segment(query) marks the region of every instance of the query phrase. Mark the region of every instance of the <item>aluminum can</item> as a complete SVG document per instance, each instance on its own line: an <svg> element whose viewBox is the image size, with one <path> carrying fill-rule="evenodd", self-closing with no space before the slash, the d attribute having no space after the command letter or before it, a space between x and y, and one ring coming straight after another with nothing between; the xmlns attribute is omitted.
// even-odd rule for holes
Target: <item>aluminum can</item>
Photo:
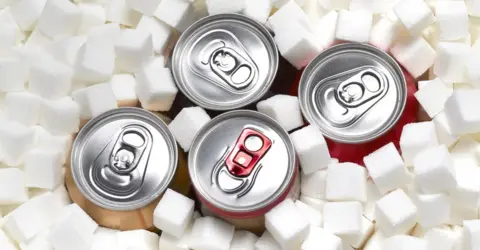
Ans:
<svg viewBox="0 0 480 250"><path fill-rule="evenodd" d="M171 67L175 81L180 91L184 95L193 103L208 110L224 111L241 108L257 102L270 90L278 69L279 59L277 47L272 36L264 26L242 15L234 14L221 14L203 18L193 24L180 37L173 51Z"/></svg>
<svg viewBox="0 0 480 250"><path fill-rule="evenodd" d="M394 59L382 51L370 45L355 43L345 43L328 48L318 56L307 66L302 75L298 90L298 95L302 112L305 118L312 124L316 124L327 138L339 143L360 144L372 141L380 137L390 130L399 120L405 108L407 97L407 87L405 78L401 68Z"/></svg>
<svg viewBox="0 0 480 250"><path fill-rule="evenodd" d="M204 214L208 212L233 224L238 229L260 232L264 231L264 214L286 198L297 198L299 193L298 161L291 141L287 132L275 121L269 117L256 111L238 110L222 114L213 119L198 132L192 144L188 157L190 177L198 198L202 202Z"/></svg>
<svg viewBox="0 0 480 250"><path fill-rule="evenodd" d="M101 226L123 230L145 229L154 230L153 221L153 212L160 199L167 188L171 188L178 192L187 195L191 186L189 180L185 154L180 151L174 138L167 126L169 119L163 116L138 108L130 107L111 110L91 120L81 129L73 143L70 162L66 172L66 186L72 200L81 207Z"/></svg>

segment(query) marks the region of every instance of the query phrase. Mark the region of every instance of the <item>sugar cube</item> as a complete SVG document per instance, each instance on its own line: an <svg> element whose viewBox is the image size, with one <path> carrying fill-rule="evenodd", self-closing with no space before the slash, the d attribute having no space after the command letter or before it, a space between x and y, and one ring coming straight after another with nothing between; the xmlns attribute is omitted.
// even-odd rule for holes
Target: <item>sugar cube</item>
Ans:
<svg viewBox="0 0 480 250"><path fill-rule="evenodd" d="M441 41L449 41L461 39L467 37L469 33L469 25L468 12L467 7L464 1L438 1L435 5L435 13L438 36Z"/></svg>
<svg viewBox="0 0 480 250"><path fill-rule="evenodd" d="M152 16L154 13L159 4L160 4L161 0L126 0L126 5L130 8L141 13L146 16Z"/></svg>
<svg viewBox="0 0 480 250"><path fill-rule="evenodd" d="M202 217L195 220L192 230L190 248L198 250L220 250L229 249L232 240L234 236L234 226L231 225L219 219L212 217Z"/></svg>
<svg viewBox="0 0 480 250"><path fill-rule="evenodd" d="M324 199L325 197L326 179L327 175L327 171L325 170L321 170L317 171L307 175L303 174L301 180L301 194L312 198L320 199Z"/></svg>
<svg viewBox="0 0 480 250"><path fill-rule="evenodd" d="M389 51L398 36L400 29L398 22L391 21L390 19L384 17L379 20L372 28L369 39L369 43L385 51Z"/></svg>
<svg viewBox="0 0 480 250"><path fill-rule="evenodd" d="M128 7L126 0L112 0L107 3L106 8L106 18L108 22L121 24L130 27L135 27L141 19L142 15L141 13L134 10Z"/></svg>
<svg viewBox="0 0 480 250"><path fill-rule="evenodd" d="M243 10L243 14L248 17L260 23L265 24L271 12L273 5L272 7L272 2L269 0L247 0L246 3L245 9Z"/></svg>
<svg viewBox="0 0 480 250"><path fill-rule="evenodd" d="M398 189L386 195L376 202L375 215L376 224L383 232L387 236L392 236L392 235L405 233L415 226L417 218L417 209L415 205L405 192L400 189Z"/></svg>
<svg viewBox="0 0 480 250"><path fill-rule="evenodd" d="M328 11L320 5L319 1L315 0L305 0L303 4L302 8L305 13L309 18L311 23L314 24L318 22Z"/></svg>
<svg viewBox="0 0 480 250"><path fill-rule="evenodd" d="M247 4L247 0L239 0L235 1L223 0L206 0L206 4L209 15L213 15L231 13L242 13L245 8L246 8Z"/></svg>
<svg viewBox="0 0 480 250"><path fill-rule="evenodd" d="M80 34L87 34L90 29L94 27L103 25L106 21L106 13L105 9L101 4L91 3L79 3L78 6L82 12L82 16L79 27L77 32Z"/></svg>
<svg viewBox="0 0 480 250"><path fill-rule="evenodd" d="M323 221L321 212L299 200L295 200L295 204L297 208L308 220L311 226L316 226L320 227L323 225Z"/></svg>
<svg viewBox="0 0 480 250"><path fill-rule="evenodd" d="M480 176L480 168L474 165L455 165L454 168L457 186L451 193L452 197L452 202L459 206L470 208L477 208L480 204L480 184L477 180Z"/></svg>
<svg viewBox="0 0 480 250"><path fill-rule="evenodd" d="M9 239L7 235L6 235L2 229L0 229L0 246L2 250L15 250L19 249L17 247L12 240Z"/></svg>
<svg viewBox="0 0 480 250"><path fill-rule="evenodd" d="M326 199L330 201L353 201L366 202L367 198L367 191L366 187L367 177L367 172L363 167L353 163L340 163L338 164L333 164L328 167L327 172L325 193L326 195Z"/></svg>
<svg viewBox="0 0 480 250"><path fill-rule="evenodd" d="M290 131L299 127L303 126L303 118L301 113L299 104L297 96L281 95L276 95L266 100L257 103L257 109L258 111L267 115L276 120L285 130Z"/></svg>
<svg viewBox="0 0 480 250"><path fill-rule="evenodd" d="M450 206L450 198L447 194L443 193L436 194L416 194L413 199L417 207L418 211L418 215L419 219L418 222L422 227L427 228L431 228L439 226L448 222L451 213Z"/></svg>
<svg viewBox="0 0 480 250"><path fill-rule="evenodd" d="M350 4L349 6L350 10L361 10L370 12L376 14L385 13L389 11L393 6L395 1L391 0L371 0L367 1L363 0L351 0Z"/></svg>
<svg viewBox="0 0 480 250"><path fill-rule="evenodd" d="M17 168L0 168L0 190L3 190L0 193L0 205L4 206L5 205L11 205L25 203L28 199L28 190L25 184L25 176L23 171Z"/></svg>
<svg viewBox="0 0 480 250"><path fill-rule="evenodd" d="M92 250L113 250L118 249L117 234L120 231L102 227L98 227L95 232L94 237L92 244Z"/></svg>
<svg viewBox="0 0 480 250"><path fill-rule="evenodd" d="M57 136L53 135L47 131L41 126L35 126L35 146L41 148L54 150L60 152L60 155L62 164L65 163L67 156L67 152L68 152L72 142L72 135L59 135Z"/></svg>
<svg viewBox="0 0 480 250"><path fill-rule="evenodd" d="M111 86L115 97L117 101L118 106L131 106L135 107L138 103L138 99L135 91L136 87L136 83L135 79L132 75L128 74L116 74L118 75L113 75L110 81Z"/></svg>
<svg viewBox="0 0 480 250"><path fill-rule="evenodd" d="M156 234L143 229L141 230L137 230L125 231L117 232L117 241L119 246L124 247L128 250L131 249L145 249L158 250L159 240L159 236Z"/></svg>
<svg viewBox="0 0 480 250"><path fill-rule="evenodd" d="M88 87L86 93L85 98L88 108L90 114L95 117L107 111L117 108L117 103L110 84L106 83L101 83L103 84L98 84Z"/></svg>
<svg viewBox="0 0 480 250"><path fill-rule="evenodd" d="M404 161L407 166L412 166L415 156L421 151L427 148L438 145L438 140L436 134L435 126L433 122L420 122L418 123L414 123L408 124L404 126L400 140L400 145Z"/></svg>
<svg viewBox="0 0 480 250"><path fill-rule="evenodd" d="M131 73L135 73L145 64L150 60L153 55L153 43L152 36L149 32L135 29L124 29L121 33L119 38L115 46L116 58L116 66L119 70Z"/></svg>
<svg viewBox="0 0 480 250"><path fill-rule="evenodd" d="M393 143L389 143L364 158L364 162L369 172L370 176L373 180L381 193L385 194L390 191L401 188L407 184L411 179L401 157Z"/></svg>
<svg viewBox="0 0 480 250"><path fill-rule="evenodd" d="M16 1L10 6L10 10L13 17L20 28L24 31L30 31L34 29L47 1L48 0L19 0L21 1Z"/></svg>
<svg viewBox="0 0 480 250"><path fill-rule="evenodd" d="M91 28L88 32L87 36L89 41L99 42L113 46L115 45L119 37L121 32L120 27L118 23L108 23L103 25L102 25Z"/></svg>
<svg viewBox="0 0 480 250"><path fill-rule="evenodd" d="M415 93L415 97L423 108L431 118L433 118L444 109L444 105L447 100L453 93L453 88L448 86L439 78L435 78L435 79L428 81L425 86L420 89Z"/></svg>
<svg viewBox="0 0 480 250"><path fill-rule="evenodd" d="M44 34L53 39L61 37L70 36L75 35L80 25L81 20L82 16L82 12L79 7L69 1L57 0L48 0L45 5L43 10L38 20L38 27Z"/></svg>
<svg viewBox="0 0 480 250"><path fill-rule="evenodd" d="M60 152L52 149L34 148L27 152L25 158L24 170L26 178L26 186L28 187L48 189L52 190L61 184L62 178L62 161Z"/></svg>
<svg viewBox="0 0 480 250"><path fill-rule="evenodd" d="M436 52L429 44L425 39L420 36L414 38L402 39L395 44L391 49L391 52L394 57L401 65L405 67L408 72L415 78L419 77L429 69L434 63L436 56Z"/></svg>
<svg viewBox="0 0 480 250"><path fill-rule="evenodd" d="M320 249L325 250L346 250L342 248L342 242L341 238L322 228L318 227L312 226L308 235L306 239L302 245L300 249L303 250L316 250Z"/></svg>
<svg viewBox="0 0 480 250"><path fill-rule="evenodd" d="M394 11L399 20L407 29L412 36L420 35L422 31L435 21L435 18L432 12L426 3L422 1L412 0L403 0L405 1L400 1L394 6Z"/></svg>
<svg viewBox="0 0 480 250"><path fill-rule="evenodd" d="M155 53L159 54L163 54L163 53L169 42L172 34L172 30L171 27L162 21L150 16L143 16L135 29L147 32L151 35L153 43L153 48Z"/></svg>
<svg viewBox="0 0 480 250"><path fill-rule="evenodd" d="M453 145L459 140L458 136L452 134L445 112L441 111L443 112L438 113L433 119L435 126L439 143L446 145L447 147L451 147Z"/></svg>
<svg viewBox="0 0 480 250"><path fill-rule="evenodd" d="M434 68L434 73L444 81L447 82L466 82L466 67L465 63L470 52L470 48L467 44L452 42L440 42L437 46L437 57L435 61Z"/></svg>
<svg viewBox="0 0 480 250"><path fill-rule="evenodd" d="M4 100L4 108L6 116L10 119L21 123L27 126L32 126L37 124L39 116L42 99L37 95L28 92L22 91L17 92L9 92L5 95Z"/></svg>
<svg viewBox="0 0 480 250"><path fill-rule="evenodd" d="M30 91L39 95L43 98L50 99L56 99L64 97L70 93L72 82L73 73L72 69L68 66L55 60L50 59L46 59L32 65L31 64L29 87L29 91Z"/></svg>
<svg viewBox="0 0 480 250"><path fill-rule="evenodd" d="M78 104L70 97L64 97L64 98L53 100L45 100L43 103L39 123L41 125L50 133L54 135L65 135L78 132L80 124L80 108Z"/></svg>
<svg viewBox="0 0 480 250"><path fill-rule="evenodd" d="M170 234L176 237L180 237L184 234L186 229L192 218L193 213L194 209L194 201L170 189L168 189L165 193L160 201L156 207L154 213L154 225L161 230Z"/></svg>
<svg viewBox="0 0 480 250"><path fill-rule="evenodd" d="M230 250L255 250L255 243L257 242L258 238L256 235L250 232L242 230L236 230L234 234L233 239L231 243Z"/></svg>
<svg viewBox="0 0 480 250"><path fill-rule="evenodd" d="M397 250L427 250L427 243L425 239L417 238L412 236L404 235L395 235L384 240L383 247L382 249Z"/></svg>
<svg viewBox="0 0 480 250"><path fill-rule="evenodd" d="M467 6L469 13L469 15L472 16L476 17L480 16L480 2L477 0L467 0L464 2L468 5Z"/></svg>
<svg viewBox="0 0 480 250"><path fill-rule="evenodd" d="M16 28L10 25L6 24L1 23L3 24L0 24L0 51L7 51L11 49L16 43Z"/></svg>
<svg viewBox="0 0 480 250"><path fill-rule="evenodd" d="M4 79L0 83L0 90L5 92L10 91L20 91L25 89L25 84L28 78L29 72L29 68L26 62L18 58L11 58L5 57L0 60L0 79Z"/></svg>
<svg viewBox="0 0 480 250"><path fill-rule="evenodd" d="M180 31L184 31L194 22L195 16L193 5L189 1L183 0L162 0L159 5L155 11L154 16L176 29Z"/></svg>
<svg viewBox="0 0 480 250"><path fill-rule="evenodd" d="M78 51L76 59L74 65L74 77L79 80L92 83L96 83L108 80L113 73L115 66L115 59L116 57L114 48L106 42L98 42L95 40L89 40L82 45Z"/></svg>
<svg viewBox="0 0 480 250"><path fill-rule="evenodd" d="M152 63L150 63L138 71L135 75L137 84L136 87L136 93L141 104L144 109L156 111L166 111L170 110L178 92L178 90L174 81L171 70L168 68L160 67Z"/></svg>
<svg viewBox="0 0 480 250"><path fill-rule="evenodd" d="M475 220L479 218L479 212L478 208L470 208L459 205L452 203L451 206L451 212L450 219L448 223L450 225L463 225L464 221L467 220Z"/></svg>
<svg viewBox="0 0 480 250"><path fill-rule="evenodd" d="M351 0L319 0L320 5L327 9L332 10L348 9L350 4Z"/></svg>
<svg viewBox="0 0 480 250"><path fill-rule="evenodd" d="M464 235L465 249L467 249L474 250L479 248L480 246L480 220L467 220L463 222L464 226Z"/></svg>
<svg viewBox="0 0 480 250"><path fill-rule="evenodd" d="M337 25L336 30L336 35L335 37L339 40L347 41L364 43L369 41L370 32L372 27L372 23L373 21L371 13L363 11L355 11L341 10L339 13Z"/></svg>
<svg viewBox="0 0 480 250"><path fill-rule="evenodd" d="M74 66L78 53L81 47L87 40L86 36L73 36L75 37L70 37L63 39L59 39L50 44L46 47L47 51L51 53L55 59L70 66Z"/></svg>
<svg viewBox="0 0 480 250"><path fill-rule="evenodd" d="M366 217L362 216L361 228L361 232L360 234L353 237L348 237L344 239L344 243L348 243L348 244L352 250L354 249L352 248L359 248L365 244L365 243L370 237L374 232L375 227L373 222L367 219Z"/></svg>
<svg viewBox="0 0 480 250"><path fill-rule="evenodd" d="M268 230L266 230L257 241L255 244L255 250L281 250L281 246L279 244L273 237Z"/></svg>
<svg viewBox="0 0 480 250"><path fill-rule="evenodd" d="M367 242L364 247L364 250L382 250L382 246L385 239L386 238L384 234L379 230L373 234Z"/></svg>
<svg viewBox="0 0 480 250"><path fill-rule="evenodd" d="M208 115L202 108L198 107L190 107L188 108L183 108L180 112L172 121L169 125L170 130L184 151L188 152L195 135L205 124L209 122L211 118Z"/></svg>
<svg viewBox="0 0 480 250"><path fill-rule="evenodd" d="M286 2L282 7L271 16L269 17L268 22L274 32L277 33L283 29L286 25L291 24L298 24L307 31L311 31L312 26L307 16L296 2L292 0Z"/></svg>
<svg viewBox="0 0 480 250"><path fill-rule="evenodd" d="M0 11L0 20L3 24L4 25L10 27L10 28L15 30L15 42L18 43L22 42L25 38L25 35L16 22L11 12L10 7L7 7Z"/></svg>
<svg viewBox="0 0 480 250"><path fill-rule="evenodd" d="M455 90L448 100L446 101L444 110L451 130L452 134L456 135L460 135L472 133L476 133L480 132L480 113L477 112L476 108L480 104L480 100L478 97L480 93L480 90L461 89Z"/></svg>
<svg viewBox="0 0 480 250"><path fill-rule="evenodd" d="M160 234L159 245L159 250L161 249L184 250L190 250L189 246L188 246L191 234L191 226L184 235L180 238L175 237L163 231L161 235Z"/></svg>
<svg viewBox="0 0 480 250"><path fill-rule="evenodd" d="M309 174L325 168L327 167L330 162L330 155L325 139L319 129L314 125L310 125L292 133L290 137L295 147L300 163L302 170L304 174Z"/></svg>
<svg viewBox="0 0 480 250"><path fill-rule="evenodd" d="M312 198L307 196L301 195L299 200L304 203L320 212L323 212L324 205L328 202L327 201L320 199Z"/></svg>
<svg viewBox="0 0 480 250"><path fill-rule="evenodd" d="M35 131L32 127L28 127L19 123L12 121L6 121L0 123L0 146L2 150L2 154L3 158L2 162L10 166L18 166L22 164L24 159L24 155L34 144L35 135Z"/></svg>
<svg viewBox="0 0 480 250"><path fill-rule="evenodd" d="M367 201L364 205L364 209L363 214L368 220L373 221L375 220L374 216L375 210L375 205L378 200L383 197L383 195L380 191L376 185L372 180L373 179L368 179L367 182Z"/></svg>
<svg viewBox="0 0 480 250"><path fill-rule="evenodd" d="M454 250L455 245L457 238L455 237L455 233L450 229L436 228L432 228L426 233L424 237L427 242L428 246L428 249L437 249Z"/></svg>
<svg viewBox="0 0 480 250"><path fill-rule="evenodd" d="M50 46L53 41L52 38L48 37L45 33L38 28L35 28L32 32L28 38L28 39L25 44L25 47L30 48L41 48ZM60 38L55 38L58 39L62 39Z"/></svg>
<svg viewBox="0 0 480 250"><path fill-rule="evenodd" d="M360 202L330 202L325 204L323 212L324 221L323 228L328 231L338 236L343 239L353 239L361 236L362 230L362 206Z"/></svg>

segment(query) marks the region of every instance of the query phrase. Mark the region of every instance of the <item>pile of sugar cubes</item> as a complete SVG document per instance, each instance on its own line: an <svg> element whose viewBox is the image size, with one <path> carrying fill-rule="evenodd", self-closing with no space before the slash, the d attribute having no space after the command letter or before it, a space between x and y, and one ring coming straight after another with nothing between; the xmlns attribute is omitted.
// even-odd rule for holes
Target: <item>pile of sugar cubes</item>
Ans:
<svg viewBox="0 0 480 250"><path fill-rule="evenodd" d="M317 250L480 250L480 111L480 0L128 0L0 0L0 90L2 94L0 117L0 250ZM165 60L173 40L191 24L203 16L238 12L266 25L273 33L281 55L299 70L305 67L316 55L339 41L370 43L389 53L415 78L428 75L428 81L420 81L416 98L431 120L405 125L400 140L401 154L391 142L364 158L364 167L353 163L341 163L331 158L323 135L314 125L304 126L297 96L278 95L257 103L257 110L273 118L289 131L301 164L301 195L299 200L285 200L265 215L266 231L259 237L214 217L203 217L195 210L194 201L168 189L155 209L154 225L163 232L160 236L145 230L119 231L98 226L79 206L71 202L64 186L65 165L74 136L86 121L116 107L141 105L145 109L153 111L169 111L178 91ZM183 108L169 126L180 146L188 152L194 135L211 119L201 107Z"/></svg>

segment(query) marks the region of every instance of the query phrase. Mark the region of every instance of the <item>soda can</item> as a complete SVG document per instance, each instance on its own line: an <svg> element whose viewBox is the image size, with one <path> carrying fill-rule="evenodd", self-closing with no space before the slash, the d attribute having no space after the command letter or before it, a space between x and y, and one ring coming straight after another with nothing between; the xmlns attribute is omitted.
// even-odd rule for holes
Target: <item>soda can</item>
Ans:
<svg viewBox="0 0 480 250"><path fill-rule="evenodd" d="M287 132L273 119L256 111L238 110L222 114L213 119L198 132L192 144L188 159L190 177L198 198L203 206L203 212L207 211L233 224L237 228L261 233L264 229L264 214L286 198L297 198L299 194L298 160L292 143Z"/></svg>
<svg viewBox="0 0 480 250"><path fill-rule="evenodd" d="M180 151L174 138L167 126L168 118L139 108L127 107L111 110L89 121L78 134L73 143L70 162L66 172L66 185L72 200L81 207L101 226L123 230L145 229L154 230L153 221L153 212L160 199L168 187L186 195L191 187L189 180L185 154Z"/></svg>
<svg viewBox="0 0 480 250"><path fill-rule="evenodd" d="M208 110L223 111L241 108L257 102L270 90L278 69L279 59L277 47L272 36L264 26L242 15L234 14L221 14L203 18L192 25L181 35L174 49L171 61L172 72L177 85L181 92L193 103Z"/></svg>
<svg viewBox="0 0 480 250"><path fill-rule="evenodd" d="M406 81L401 68L392 57L380 50L370 45L357 43L345 43L328 48L318 56L307 66L302 75L298 90L299 101L303 115L311 124L316 124L327 138L340 143L355 144L365 143L376 139L388 132L397 123L403 112L406 104L407 90Z"/></svg>

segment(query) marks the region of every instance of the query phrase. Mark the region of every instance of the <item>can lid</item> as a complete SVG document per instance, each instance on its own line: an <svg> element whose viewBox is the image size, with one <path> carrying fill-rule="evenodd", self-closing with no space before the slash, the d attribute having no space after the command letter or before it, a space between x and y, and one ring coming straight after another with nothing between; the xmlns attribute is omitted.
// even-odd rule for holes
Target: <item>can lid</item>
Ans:
<svg viewBox="0 0 480 250"><path fill-rule="evenodd" d="M74 180L80 191L93 203L106 209L119 211L132 210L146 206L160 196L166 189L170 183L176 170L178 153L175 139L164 122L155 114L139 108L119 108L104 113L89 121L78 134L73 144L71 159L71 167Z"/></svg>
<svg viewBox="0 0 480 250"><path fill-rule="evenodd" d="M277 71L279 59L277 48L273 38L268 31L260 24L242 15L234 14L221 14L203 18L192 25L181 35L174 49L172 60L172 67L173 75L178 86L184 95L197 105L210 110L229 110L243 107L258 100L269 90Z"/></svg>
<svg viewBox="0 0 480 250"><path fill-rule="evenodd" d="M201 129L194 139L189 155L189 173L195 187L201 198L222 211L234 213L242 213L255 212L276 202L290 187L298 166L293 145L287 133L279 124L269 117L254 111L240 110L225 113L213 119Z"/></svg>
<svg viewBox="0 0 480 250"><path fill-rule="evenodd" d="M384 134L396 124L405 107L407 90L405 78L399 65L389 55L374 47L366 44L352 43L346 43L331 47L323 52L310 63L305 70L300 81L299 90L299 99L301 108L305 117L309 122L317 125L326 137L342 143L361 143L373 140Z"/></svg>

